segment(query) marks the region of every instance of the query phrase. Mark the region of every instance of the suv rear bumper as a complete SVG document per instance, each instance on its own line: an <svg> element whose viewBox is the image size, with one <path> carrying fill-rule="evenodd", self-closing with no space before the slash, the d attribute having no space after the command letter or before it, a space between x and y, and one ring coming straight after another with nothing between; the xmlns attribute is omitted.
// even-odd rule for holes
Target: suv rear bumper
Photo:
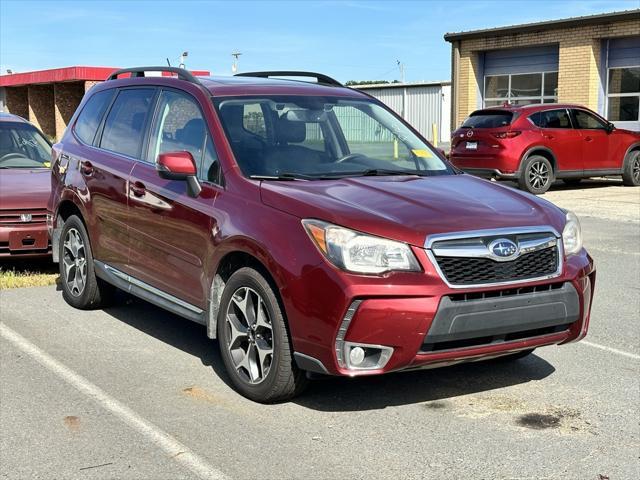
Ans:
<svg viewBox="0 0 640 480"><path fill-rule="evenodd" d="M324 319L324 327L330 324L333 333L330 339L316 337L309 340L296 338L296 318L289 315L298 364L301 368L318 373L349 376L378 374L409 369L438 367L461 362L486 359L546 345L561 344L579 340L586 335L595 280L595 271L590 257L584 252L567 260L561 276L551 280L487 289L483 291L442 288L422 287L422 295L412 295L416 289L404 286L405 296L384 296L374 287L368 296L365 288L346 287L342 290L346 295L338 300L346 302L339 319ZM392 349L390 356L380 368L362 369L350 367L346 360L353 346L361 346L368 351L379 347ZM356 307L345 329L343 321L355 301ZM345 330L341 341L341 329Z"/></svg>
<svg viewBox="0 0 640 480"><path fill-rule="evenodd" d="M489 179L494 178L498 179L511 180L517 179L519 175L518 172L508 173L503 172L497 169L470 168L459 167L466 173L476 176Z"/></svg>

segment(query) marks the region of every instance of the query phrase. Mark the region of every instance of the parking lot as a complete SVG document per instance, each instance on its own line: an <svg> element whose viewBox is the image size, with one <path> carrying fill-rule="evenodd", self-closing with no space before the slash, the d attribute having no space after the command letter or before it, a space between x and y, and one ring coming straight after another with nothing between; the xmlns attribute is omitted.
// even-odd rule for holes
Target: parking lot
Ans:
<svg viewBox="0 0 640 480"><path fill-rule="evenodd" d="M122 296L116 306L103 311L81 312L66 305L54 286L0 291L0 371L1 477L6 478L470 478L638 479L640 439L638 392L640 388L640 246L640 189L624 188L618 180L590 180L577 187L558 186L543 197L580 215L587 247L597 264L597 285L589 335L584 343L544 348L526 359L510 364L488 362L369 378L320 380L293 402L265 406L245 399L230 389L216 342L207 339L203 328L138 300Z"/></svg>

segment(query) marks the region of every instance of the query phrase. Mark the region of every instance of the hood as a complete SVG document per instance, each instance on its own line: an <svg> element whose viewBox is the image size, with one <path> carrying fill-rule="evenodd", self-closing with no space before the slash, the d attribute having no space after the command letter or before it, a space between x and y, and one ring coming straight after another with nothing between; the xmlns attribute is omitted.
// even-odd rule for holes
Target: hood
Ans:
<svg viewBox="0 0 640 480"><path fill-rule="evenodd" d="M461 231L510 227L549 225L561 232L564 227L565 213L551 203L529 194L485 180L464 174L427 177L401 176L348 178L336 180L279 182L275 181L263 181L261 185L262 200L265 204L301 218L315 218L364 232L422 247L428 235Z"/></svg>
<svg viewBox="0 0 640 480"><path fill-rule="evenodd" d="M0 169L0 209L5 210L34 209L41 209L46 210L50 192L51 184L51 171L45 168L35 169L23 169Z"/></svg>

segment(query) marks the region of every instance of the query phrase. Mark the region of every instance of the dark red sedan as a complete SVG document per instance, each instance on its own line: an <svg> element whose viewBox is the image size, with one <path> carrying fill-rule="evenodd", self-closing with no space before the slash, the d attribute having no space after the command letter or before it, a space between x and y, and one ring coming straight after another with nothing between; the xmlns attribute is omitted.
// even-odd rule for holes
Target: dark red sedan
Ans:
<svg viewBox="0 0 640 480"><path fill-rule="evenodd" d="M555 179L561 179L570 184L576 184L583 178L610 175L621 175L625 185L640 186L640 133L616 128L609 122L587 108L577 105L543 104L537 105L492 107L473 112L452 135L450 159L454 165L469 173L485 177L516 180L521 188L535 194L541 194L548 190Z"/></svg>
<svg viewBox="0 0 640 480"><path fill-rule="evenodd" d="M51 178L49 164L51 156L51 145L44 135L34 126L19 116L4 113L0 113L0 257L38 257L50 255L51 251L46 222L47 204L50 192Z"/></svg>

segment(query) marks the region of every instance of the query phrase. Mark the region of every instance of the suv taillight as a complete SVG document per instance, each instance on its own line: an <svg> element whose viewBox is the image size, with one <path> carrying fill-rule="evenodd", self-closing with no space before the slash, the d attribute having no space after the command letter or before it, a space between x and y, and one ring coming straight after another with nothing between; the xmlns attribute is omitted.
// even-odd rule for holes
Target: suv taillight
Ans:
<svg viewBox="0 0 640 480"><path fill-rule="evenodd" d="M504 132L492 133L493 136L498 139L502 139L513 138L521 134L521 131L507 131L509 132Z"/></svg>

